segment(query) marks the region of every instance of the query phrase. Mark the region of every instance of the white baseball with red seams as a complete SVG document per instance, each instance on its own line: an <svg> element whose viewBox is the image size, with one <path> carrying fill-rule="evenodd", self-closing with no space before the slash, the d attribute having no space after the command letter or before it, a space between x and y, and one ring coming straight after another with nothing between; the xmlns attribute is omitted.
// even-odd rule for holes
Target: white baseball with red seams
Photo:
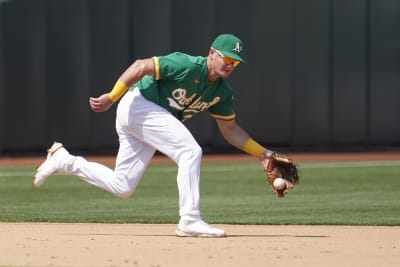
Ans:
<svg viewBox="0 0 400 267"><path fill-rule="evenodd" d="M286 185L284 179L280 178L276 178L273 183L274 187L278 190L284 189L285 185Z"/></svg>

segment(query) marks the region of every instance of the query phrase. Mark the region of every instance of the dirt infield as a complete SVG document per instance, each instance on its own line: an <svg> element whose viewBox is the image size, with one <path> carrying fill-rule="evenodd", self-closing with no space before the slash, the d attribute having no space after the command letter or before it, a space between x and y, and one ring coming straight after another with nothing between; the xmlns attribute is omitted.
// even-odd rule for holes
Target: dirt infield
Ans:
<svg viewBox="0 0 400 267"><path fill-rule="evenodd" d="M400 227L310 226L269 226L217 225L226 230L228 237L215 239L197 238L179 238L174 235L175 225L111 224L70 224L48 223L4 223L0 224L0 266L29 266L33 267L46 266L88 266L105 267L110 266L185 267L216 266L220 267L265 266L294 266L298 267L315 266L400 266ZM333 161L400 160L400 153L374 153L307 154L301 153L288 155L298 162ZM0 158L0 166L20 165L37 166L43 158ZM233 161L255 161L251 156L205 156L204 162ZM113 158L105 157L91 157L88 159L112 165ZM171 162L166 157L155 157L154 162Z"/></svg>
<svg viewBox="0 0 400 267"><path fill-rule="evenodd" d="M299 267L320 266L400 266L400 227L300 226L250 226L218 225L227 231L229 237L216 239L198 238L178 238L173 235L175 225L104 224L90 224L0 223L0 234L2 241L0 245L0 266L133 266L162 267L192 267L215 266L222 267L295 266Z"/></svg>

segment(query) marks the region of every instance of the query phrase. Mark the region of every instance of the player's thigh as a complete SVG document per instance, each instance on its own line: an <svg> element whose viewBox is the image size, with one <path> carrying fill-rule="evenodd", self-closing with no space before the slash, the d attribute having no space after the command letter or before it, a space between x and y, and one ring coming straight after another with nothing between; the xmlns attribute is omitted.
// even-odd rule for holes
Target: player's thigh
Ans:
<svg viewBox="0 0 400 267"><path fill-rule="evenodd" d="M187 151L191 152L197 155L201 153L201 148L185 125L164 108L144 98L140 93L138 89L127 92L119 104L117 112L117 119L116 123L117 131L121 131L137 139L139 143L147 144L157 150L167 155L176 162L178 162L182 154L188 155ZM136 144L131 146L140 146Z"/></svg>
<svg viewBox="0 0 400 267"><path fill-rule="evenodd" d="M126 133L118 129L119 141L119 148L116 160L115 171L116 176L122 179L127 179L131 187L135 187L142 177L144 172L151 160L155 152L154 148L138 139L129 133Z"/></svg>
<svg viewBox="0 0 400 267"><path fill-rule="evenodd" d="M184 124L166 111L164 112L156 112L149 116L146 122L142 129L144 141L168 156L176 162L178 162L181 156L186 153L197 154L195 155L201 154L201 149L194 137Z"/></svg>

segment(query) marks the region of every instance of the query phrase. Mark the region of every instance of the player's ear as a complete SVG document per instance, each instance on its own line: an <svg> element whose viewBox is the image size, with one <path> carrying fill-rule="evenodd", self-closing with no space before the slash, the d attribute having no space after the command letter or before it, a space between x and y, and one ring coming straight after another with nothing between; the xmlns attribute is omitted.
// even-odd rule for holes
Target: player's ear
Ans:
<svg viewBox="0 0 400 267"><path fill-rule="evenodd" d="M211 48L210 47L208 56L212 59L214 59L216 53L214 49Z"/></svg>

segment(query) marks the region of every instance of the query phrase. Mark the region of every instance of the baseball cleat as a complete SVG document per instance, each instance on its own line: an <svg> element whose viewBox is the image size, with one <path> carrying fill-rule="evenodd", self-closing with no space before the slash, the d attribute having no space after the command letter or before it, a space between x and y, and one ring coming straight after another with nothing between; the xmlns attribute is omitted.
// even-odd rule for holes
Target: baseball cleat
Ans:
<svg viewBox="0 0 400 267"><path fill-rule="evenodd" d="M199 221L180 221L177 229L176 230L176 235L179 237L226 237L225 231L224 230L215 228L209 225L203 221L201 220L197 220Z"/></svg>
<svg viewBox="0 0 400 267"><path fill-rule="evenodd" d="M34 177L33 182L34 187L38 188L39 187L44 183L47 178L56 172L57 172L57 169L60 164L61 160L63 160L67 154L69 154L65 149L61 143L55 142L54 142L52 146L47 150L47 157L45 161L36 169L36 173Z"/></svg>

